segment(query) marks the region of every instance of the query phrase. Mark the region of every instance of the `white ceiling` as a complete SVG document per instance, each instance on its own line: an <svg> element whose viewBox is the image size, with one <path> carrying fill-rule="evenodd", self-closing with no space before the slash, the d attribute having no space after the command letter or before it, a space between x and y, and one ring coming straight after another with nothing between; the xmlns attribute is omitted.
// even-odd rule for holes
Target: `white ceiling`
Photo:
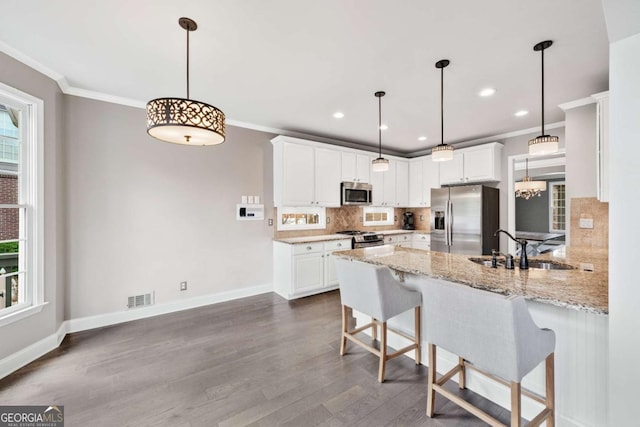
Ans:
<svg viewBox="0 0 640 427"><path fill-rule="evenodd" d="M0 18L0 49L15 56L37 62L66 80L67 92L121 97L138 106L155 97L185 96L186 34L177 22L182 15L194 19L200 27L191 36L191 98L210 103L223 110L232 124L240 122L369 145L377 146L377 100L372 93L381 89L388 93L382 100L383 120L390 128L383 133L383 147L407 154L422 150L440 143L440 74L433 64L444 57L452 62L445 70L445 142L456 143L540 126L540 54L532 50L533 44L550 38L555 44L545 52L546 123L565 120L559 105L608 89L608 39L600 0L477 1L377 0L242 0L137 0L133 1L35 0L3 2ZM476 95L485 86L498 90L492 98L481 98ZM518 118L513 115L519 108L531 111L528 116ZM346 115L339 121L331 115L340 110ZM416 140L424 134L428 141Z"/></svg>

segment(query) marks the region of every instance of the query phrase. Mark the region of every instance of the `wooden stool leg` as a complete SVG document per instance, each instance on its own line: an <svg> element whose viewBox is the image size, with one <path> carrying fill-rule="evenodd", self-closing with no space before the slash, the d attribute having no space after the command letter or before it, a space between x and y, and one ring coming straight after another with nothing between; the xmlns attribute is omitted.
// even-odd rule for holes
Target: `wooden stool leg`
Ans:
<svg viewBox="0 0 640 427"><path fill-rule="evenodd" d="M545 363L546 371L546 407L550 409L550 414L546 421L547 427L555 427L555 409L554 400L555 396L554 387L554 353L551 353L546 359Z"/></svg>
<svg viewBox="0 0 640 427"><path fill-rule="evenodd" d="M511 427L521 427L521 383L511 381Z"/></svg>
<svg viewBox="0 0 640 427"><path fill-rule="evenodd" d="M428 344L428 381L427 398L427 402L426 415L429 417L433 417L434 413L435 394L435 390L433 389L433 385L436 379L436 346L432 344Z"/></svg>
<svg viewBox="0 0 640 427"><path fill-rule="evenodd" d="M387 357L387 322L382 322L381 327L380 355L379 375L378 378L379 382L384 382L385 369L386 365Z"/></svg>
<svg viewBox="0 0 640 427"><path fill-rule="evenodd" d="M372 317L371 320L372 324L373 322L372 329L372 338L374 341L378 339L377 333L378 331L377 323L376 319Z"/></svg>
<svg viewBox="0 0 640 427"><path fill-rule="evenodd" d="M421 306L416 306L414 312L414 319L415 341L416 345L415 354L415 362L418 366L421 362Z"/></svg>
<svg viewBox="0 0 640 427"><path fill-rule="evenodd" d="M340 354L342 357L345 353L346 349L346 343L347 339L345 334L348 332L348 317L347 306L343 305L342 306L342 326L341 339Z"/></svg>
<svg viewBox="0 0 640 427"><path fill-rule="evenodd" d="M464 363L464 359L463 357L459 357L458 365L460 366L459 379L458 381L459 389L465 389L466 387L466 371Z"/></svg>

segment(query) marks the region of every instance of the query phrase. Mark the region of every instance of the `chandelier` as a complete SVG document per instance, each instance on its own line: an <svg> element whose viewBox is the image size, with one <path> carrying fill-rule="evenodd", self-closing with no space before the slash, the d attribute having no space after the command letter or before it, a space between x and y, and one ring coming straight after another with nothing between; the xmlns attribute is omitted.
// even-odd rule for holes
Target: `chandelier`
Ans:
<svg viewBox="0 0 640 427"><path fill-rule="evenodd" d="M167 142L186 145L200 146L221 144L225 139L225 116L223 112L210 104L189 99L189 33L198 29L195 21L184 17L179 19L179 25L187 32L187 77L186 82L187 98L159 98L149 101L146 106L147 114L147 133L154 138Z"/></svg>
<svg viewBox="0 0 640 427"><path fill-rule="evenodd" d="M522 181L515 183L515 196L528 200L533 197L536 196L540 197L540 194L542 191L546 191L546 181L536 181L532 180L528 173L528 159L526 159L526 170L525 175Z"/></svg>

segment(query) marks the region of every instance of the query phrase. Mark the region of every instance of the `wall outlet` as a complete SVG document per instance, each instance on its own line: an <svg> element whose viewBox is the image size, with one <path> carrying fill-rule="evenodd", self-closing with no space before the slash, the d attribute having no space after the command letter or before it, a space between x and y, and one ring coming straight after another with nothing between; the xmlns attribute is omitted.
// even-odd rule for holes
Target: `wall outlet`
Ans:
<svg viewBox="0 0 640 427"><path fill-rule="evenodd" d="M268 226L273 226L273 219L268 219Z"/></svg>
<svg viewBox="0 0 640 427"><path fill-rule="evenodd" d="M182 281L184 282L180 282L180 291L186 291L187 289L187 281Z"/></svg>
<svg viewBox="0 0 640 427"><path fill-rule="evenodd" d="M593 229L593 219L589 218L580 218L579 221L579 228L586 229Z"/></svg>
<svg viewBox="0 0 640 427"><path fill-rule="evenodd" d="M420 221L424 221L424 216L422 215L419 216Z"/></svg>
<svg viewBox="0 0 640 427"><path fill-rule="evenodd" d="M331 223L331 219L330 217L326 217L326 223L329 224Z"/></svg>

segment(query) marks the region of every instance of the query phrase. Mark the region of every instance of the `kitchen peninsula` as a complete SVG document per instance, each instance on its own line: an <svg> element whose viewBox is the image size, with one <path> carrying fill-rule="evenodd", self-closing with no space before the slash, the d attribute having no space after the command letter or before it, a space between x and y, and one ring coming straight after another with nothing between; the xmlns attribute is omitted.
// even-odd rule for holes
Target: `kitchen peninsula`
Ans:
<svg viewBox="0 0 640 427"><path fill-rule="evenodd" d="M388 246L336 252L332 255L355 261L388 266L403 280L405 286L423 292L423 300L429 298L425 284L430 280L445 280L507 295L522 295L527 301L530 312L538 326L553 329L556 334L556 412L558 426L593 426L606 425L609 402L602 390L606 389L608 382L608 260L606 250L582 249L568 246L565 251L534 258L571 265L576 268L567 270L514 269L494 268L472 262L469 256ZM505 407L509 407L508 391L495 386L480 375L470 372L467 381L468 388ZM544 395L544 366L540 366L523 379L523 387L539 394ZM437 363L440 373L444 373L455 365L458 357L442 351ZM410 334L414 330L411 316L401 315L389 324ZM529 420L540 408L535 402L525 399L523 403L523 414ZM359 325L370 320L359 313L353 313ZM390 342L391 347L400 348L405 342ZM424 331L430 325L422 324Z"/></svg>

